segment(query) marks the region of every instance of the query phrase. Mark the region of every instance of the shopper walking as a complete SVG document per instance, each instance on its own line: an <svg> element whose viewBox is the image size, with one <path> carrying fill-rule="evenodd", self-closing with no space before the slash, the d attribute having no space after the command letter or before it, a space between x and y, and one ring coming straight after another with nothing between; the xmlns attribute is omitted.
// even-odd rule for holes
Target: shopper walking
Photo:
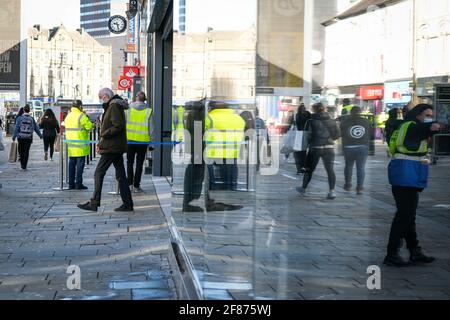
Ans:
<svg viewBox="0 0 450 320"><path fill-rule="evenodd" d="M302 187L297 188L297 190L301 195L305 195L306 190L312 178L312 176L321 158L322 159L328 178L329 186L328 199L336 199L336 194L335 190L336 178L334 168L335 153L334 148L334 143L340 136L340 129L337 124L337 122L330 117L322 103L316 103L312 107L314 113L305 130L310 130L311 134L309 144L310 146L306 161L306 172L304 176Z"/></svg>
<svg viewBox="0 0 450 320"><path fill-rule="evenodd" d="M295 124L298 131L304 131L307 123L311 118L311 114L308 110L307 112L305 105L302 103L299 107L296 114L295 119ZM306 167L306 156L307 152L306 150L304 151L294 151L294 155L297 171L297 175L306 173L305 165Z"/></svg>
<svg viewBox="0 0 450 320"><path fill-rule="evenodd" d="M20 158L21 167L23 171L27 170L30 149L33 141L33 131L42 139L43 137L34 118L30 114L30 108L27 104L23 109L24 113L16 119L16 123L14 132L12 140L14 141L18 138L18 151Z"/></svg>
<svg viewBox="0 0 450 320"><path fill-rule="evenodd" d="M50 150L50 158L52 162L53 160L54 150L54 146L57 136L60 132L59 124L54 113L51 109L47 109L44 114L42 118L40 119L39 124L40 129L43 129L44 153L44 160L47 161L48 159L48 153Z"/></svg>
<svg viewBox="0 0 450 320"><path fill-rule="evenodd" d="M358 195L363 194L364 188L365 172L365 168L368 155L370 142L374 137L374 129L369 121L361 116L361 108L356 106L350 111L350 115L342 120L340 128L342 135L342 140L345 162L345 168L344 172L345 176L345 182L344 189L347 191L352 191L352 178L354 165L356 162L357 178L357 186L356 190Z"/></svg>
<svg viewBox="0 0 450 320"><path fill-rule="evenodd" d="M98 152L101 156L94 175L95 184L93 196L90 201L84 204L79 204L78 207L85 210L96 211L101 204L101 196L104 178L110 166L114 165L116 172L116 177L119 183L120 196L121 196L123 203L120 207L115 209L115 211L122 211L129 212L134 211L132 198L129 186L127 182L123 156L127 151L126 122L125 110L128 109L128 104L119 96L114 94L112 90L108 88L104 88L99 91L98 97L103 103L104 113L102 119L102 123L100 135L100 140L97 147Z"/></svg>

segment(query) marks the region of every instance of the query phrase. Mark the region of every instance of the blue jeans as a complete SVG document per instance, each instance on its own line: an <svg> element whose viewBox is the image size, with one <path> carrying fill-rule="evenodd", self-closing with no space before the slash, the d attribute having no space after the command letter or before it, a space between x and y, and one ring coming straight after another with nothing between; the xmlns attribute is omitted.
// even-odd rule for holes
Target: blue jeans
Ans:
<svg viewBox="0 0 450 320"><path fill-rule="evenodd" d="M352 148L344 147L345 167L344 174L345 172L345 178L346 186L351 186L352 181L353 167L356 161L357 175L357 188L362 189L364 185L365 175L365 167L368 155L369 150L369 146L359 146Z"/></svg>
<svg viewBox="0 0 450 320"><path fill-rule="evenodd" d="M83 182L83 174L85 163L85 161L86 157L84 156L82 157L70 157L69 160L69 188L79 187L82 186Z"/></svg>

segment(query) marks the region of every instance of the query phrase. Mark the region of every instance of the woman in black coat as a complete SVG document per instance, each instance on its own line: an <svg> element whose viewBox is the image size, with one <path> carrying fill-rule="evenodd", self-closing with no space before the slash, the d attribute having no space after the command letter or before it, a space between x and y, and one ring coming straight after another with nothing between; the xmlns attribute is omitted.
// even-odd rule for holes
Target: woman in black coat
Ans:
<svg viewBox="0 0 450 320"><path fill-rule="evenodd" d="M296 127L298 131L303 131L305 128L307 121L311 119L311 114L308 110L307 112L305 105L302 103L299 107L297 111L297 113L295 117L295 121ZM297 176L306 172L305 165L307 151L295 151L294 154L297 171Z"/></svg>
<svg viewBox="0 0 450 320"><path fill-rule="evenodd" d="M50 148L50 159L53 160L54 148L55 141L57 136L60 132L59 124L57 120L55 115L51 109L47 109L44 114L40 121L39 126L43 130L44 150L44 160L47 161L48 159L48 151Z"/></svg>

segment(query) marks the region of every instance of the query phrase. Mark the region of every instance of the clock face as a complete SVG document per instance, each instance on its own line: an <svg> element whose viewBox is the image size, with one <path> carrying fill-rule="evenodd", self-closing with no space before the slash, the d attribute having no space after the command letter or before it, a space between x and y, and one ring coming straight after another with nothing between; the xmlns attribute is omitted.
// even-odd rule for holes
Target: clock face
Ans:
<svg viewBox="0 0 450 320"><path fill-rule="evenodd" d="M113 33L118 34L122 33L126 30L127 26L127 22L125 18L121 16L117 15L116 16L112 16L109 20L108 24L109 30Z"/></svg>

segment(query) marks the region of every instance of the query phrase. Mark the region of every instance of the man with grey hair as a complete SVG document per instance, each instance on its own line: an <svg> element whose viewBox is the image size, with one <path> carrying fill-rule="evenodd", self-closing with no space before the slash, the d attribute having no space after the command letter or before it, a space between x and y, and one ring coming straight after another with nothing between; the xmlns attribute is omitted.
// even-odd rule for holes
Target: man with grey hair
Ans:
<svg viewBox="0 0 450 320"><path fill-rule="evenodd" d="M127 151L126 122L125 111L129 105L119 96L114 94L112 90L108 88L104 88L100 90L98 95L103 105L104 112L102 118L102 123L99 141L97 146L98 152L101 156L95 172L95 183L93 196L90 201L84 204L79 204L78 207L84 210L96 211L101 203L101 195L104 178L110 166L114 165L116 172L116 179L118 180L120 193L123 203L120 207L115 209L115 211L131 212L134 211L131 193L126 177L123 156Z"/></svg>

